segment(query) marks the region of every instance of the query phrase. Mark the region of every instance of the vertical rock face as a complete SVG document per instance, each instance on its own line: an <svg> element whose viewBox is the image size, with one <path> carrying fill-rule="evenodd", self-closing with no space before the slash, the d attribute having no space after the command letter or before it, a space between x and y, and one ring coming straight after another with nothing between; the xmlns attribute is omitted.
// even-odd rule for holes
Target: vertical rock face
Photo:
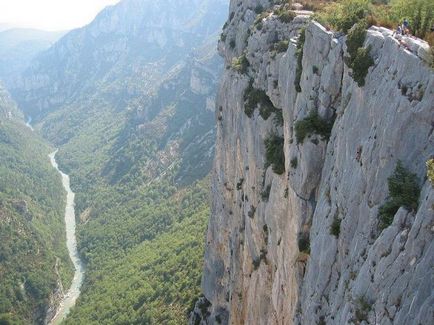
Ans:
<svg viewBox="0 0 434 325"><path fill-rule="evenodd" d="M204 296L198 302L191 318L191 324L343 324L351 323L388 324L426 324L432 322L434 301L432 274L434 263L434 189L426 177L425 161L434 153L434 74L422 59L399 46L389 31L373 27L368 31L364 46L370 45L374 65L370 67L363 87L358 86L344 60L346 53L345 37L335 35L301 14L290 20L282 16L281 6L264 1L232 0L229 17L218 48L226 63L216 110L218 125L212 191L212 214L209 225L202 286ZM417 211L398 210L391 225L379 231L378 211L388 197L388 179L393 173L399 159L416 176L421 192ZM297 123L313 113L318 112L317 118L324 126L333 125L330 134L309 134L303 139L294 131ZM275 144L283 141L284 170L275 164L266 165L267 139L274 139ZM334 220L341 220L338 233L331 231ZM258 99L251 106L252 91ZM304 27L304 40L297 37ZM270 8L258 18L257 12Z"/></svg>

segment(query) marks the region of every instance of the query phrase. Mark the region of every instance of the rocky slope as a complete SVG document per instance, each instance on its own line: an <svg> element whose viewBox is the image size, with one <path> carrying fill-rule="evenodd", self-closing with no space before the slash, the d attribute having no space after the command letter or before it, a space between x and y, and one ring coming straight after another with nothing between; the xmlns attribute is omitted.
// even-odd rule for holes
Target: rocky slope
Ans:
<svg viewBox="0 0 434 325"><path fill-rule="evenodd" d="M426 176L425 162L434 154L434 73L418 55L401 47L388 30L372 28L367 32L364 47L371 46L370 55L373 61L362 88L353 80L354 72L345 63L347 54L346 37L328 31L303 15L286 19L280 7L263 0L231 0L230 18L224 30L219 48L226 65L217 102L217 141L212 190L212 215L209 223L202 288L204 296L197 303L191 318L191 324L427 324L433 320L434 294L432 276L434 261L434 190ZM391 224L383 229L379 227L379 208L388 200L388 179L393 173L399 159L413 174L421 189L417 211L398 210ZM316 121L313 130L306 126L307 117ZM307 130L304 139L300 134L303 125ZM305 28L304 37L299 38L300 28ZM273 9L257 18L263 9ZM273 160L271 166L267 163L266 154Z"/></svg>
<svg viewBox="0 0 434 325"><path fill-rule="evenodd" d="M18 100L20 107L28 114L33 116L35 121L51 112L89 96L104 97L121 109L133 98L149 96L155 93L168 72L172 70L191 53L193 49L202 46L206 39L214 36L220 28L227 6L224 0L212 0L178 1L168 0L160 1L124 0L114 6L108 7L101 12L91 24L70 32L46 52L39 56L19 79L10 85L10 91Z"/></svg>

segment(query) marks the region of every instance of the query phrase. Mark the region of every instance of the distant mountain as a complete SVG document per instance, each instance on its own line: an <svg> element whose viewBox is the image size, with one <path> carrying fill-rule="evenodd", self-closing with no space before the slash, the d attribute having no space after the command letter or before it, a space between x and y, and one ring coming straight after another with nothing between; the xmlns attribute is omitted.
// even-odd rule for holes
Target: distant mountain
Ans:
<svg viewBox="0 0 434 325"><path fill-rule="evenodd" d="M45 116L47 113L79 99L97 93L115 98L119 107L126 106L127 99L154 93L167 73L190 54L193 48L201 46L205 40L219 32L222 20L222 13L226 11L227 2L223 0L167 0L161 1L125 0L114 6L108 7L99 14L91 24L69 33L46 52L39 56L16 83L10 87L23 110L36 118Z"/></svg>
<svg viewBox="0 0 434 325"><path fill-rule="evenodd" d="M62 36L66 33L64 32L50 32L32 29L17 28L1 30L1 24L0 27L0 80L3 80L6 84L10 84L13 79L27 68L32 59L41 52L48 49L52 45Z"/></svg>

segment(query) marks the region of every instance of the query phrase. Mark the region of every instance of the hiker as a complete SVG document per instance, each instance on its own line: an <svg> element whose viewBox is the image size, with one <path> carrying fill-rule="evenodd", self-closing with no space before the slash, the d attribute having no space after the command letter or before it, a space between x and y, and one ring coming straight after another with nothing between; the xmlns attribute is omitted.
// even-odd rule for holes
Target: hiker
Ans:
<svg viewBox="0 0 434 325"><path fill-rule="evenodd" d="M402 30L401 25L398 25L396 29L393 34L393 36L398 35L402 35Z"/></svg>
<svg viewBox="0 0 434 325"><path fill-rule="evenodd" d="M408 35L409 33L409 23L407 19L405 17L402 24L402 35Z"/></svg>

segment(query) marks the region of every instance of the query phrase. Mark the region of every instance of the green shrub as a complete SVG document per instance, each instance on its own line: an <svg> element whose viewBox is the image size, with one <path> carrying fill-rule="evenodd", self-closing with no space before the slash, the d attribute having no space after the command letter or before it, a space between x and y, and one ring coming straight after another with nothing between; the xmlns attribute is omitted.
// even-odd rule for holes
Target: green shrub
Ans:
<svg viewBox="0 0 434 325"><path fill-rule="evenodd" d="M286 52L288 48L289 44L289 41L285 40L282 40L275 44L274 45L274 50L275 50L279 53Z"/></svg>
<svg viewBox="0 0 434 325"><path fill-rule="evenodd" d="M285 173L285 167L284 144L284 138L274 134L273 134L266 139L265 138L266 158L266 167L271 165L274 172L279 175Z"/></svg>
<svg viewBox="0 0 434 325"><path fill-rule="evenodd" d="M249 86L247 88L244 95L245 104L244 111L248 117L252 117L255 109L259 106L260 114L263 119L267 120L272 113L277 111L273 104L268 96L265 91L253 87L253 80L250 80Z"/></svg>
<svg viewBox="0 0 434 325"><path fill-rule="evenodd" d="M299 251L306 254L310 254L310 243L309 234L302 232L304 233L300 233L298 237L298 245Z"/></svg>
<svg viewBox="0 0 434 325"><path fill-rule="evenodd" d="M295 158L292 158L290 162L290 166L294 169L296 169L298 165L298 161L297 157L293 157Z"/></svg>
<svg viewBox="0 0 434 325"><path fill-rule="evenodd" d="M230 48L233 49L235 48L236 44L236 43L235 39L231 39L229 43Z"/></svg>
<svg viewBox="0 0 434 325"><path fill-rule="evenodd" d="M277 107L274 111L275 115L273 120L276 127L282 127L284 123L283 117L283 113L282 109L277 109Z"/></svg>
<svg viewBox="0 0 434 325"><path fill-rule="evenodd" d="M329 26L339 31L346 33L351 29L353 25L357 23L367 17L370 12L370 5L368 0L342 0L344 1L336 2L326 6L321 12L317 13L315 18L321 23Z"/></svg>
<svg viewBox="0 0 434 325"><path fill-rule="evenodd" d="M330 234L338 238L340 233L341 218L340 220L337 215L335 216L330 228Z"/></svg>
<svg viewBox="0 0 434 325"><path fill-rule="evenodd" d="M368 72L369 67L370 67L375 63L370 55L371 47L365 48L363 46L366 36L366 27L365 23L359 23L354 26L350 31L346 40L347 50L349 57L345 57L345 61L348 67L350 67L353 71L353 78L357 83L359 87L363 87L365 83L365 78Z"/></svg>
<svg viewBox="0 0 434 325"><path fill-rule="evenodd" d="M294 20L295 15L296 14L291 11L281 8L282 9L278 9L275 13L276 14L278 19L283 23L287 24Z"/></svg>
<svg viewBox="0 0 434 325"><path fill-rule="evenodd" d="M262 5L258 5L254 8L256 9L254 10L256 14L260 14L264 11L264 7Z"/></svg>
<svg viewBox="0 0 434 325"><path fill-rule="evenodd" d="M296 54L297 61L296 74L294 82L295 88L297 92L301 92L301 88L300 84L302 72L303 66L302 68L303 51L305 40L305 29L302 29L298 40Z"/></svg>
<svg viewBox="0 0 434 325"><path fill-rule="evenodd" d="M379 208L379 228L382 230L388 227L393 221L395 215L399 208L403 207L410 211L417 211L420 192L420 188L418 184L417 176L409 171L403 166L401 161L398 162L393 175L388 178L389 198L384 205Z"/></svg>
<svg viewBox="0 0 434 325"><path fill-rule="evenodd" d="M363 46L366 36L366 24L364 23L359 23L354 26L350 31L347 36L346 44L347 48L347 51L350 56L350 59L354 58L357 54L357 50Z"/></svg>
<svg viewBox="0 0 434 325"><path fill-rule="evenodd" d="M333 121L328 121L321 118L316 110L313 110L307 117L302 120L296 122L294 127L297 144L303 143L304 139L308 136L313 134L317 134L321 136L322 140L328 140L330 136L333 125Z"/></svg>
<svg viewBox="0 0 434 325"><path fill-rule="evenodd" d="M368 314L371 310L372 308L372 304L367 300L365 296L364 296L357 298L356 305L355 316L357 321L361 322L362 321L368 321Z"/></svg>
<svg viewBox="0 0 434 325"><path fill-rule="evenodd" d="M231 66L233 69L243 74L247 73L247 70L250 65L250 64L245 54L244 54L237 58L233 58Z"/></svg>
<svg viewBox="0 0 434 325"><path fill-rule="evenodd" d="M357 54L352 63L353 75L353 79L355 80L359 87L363 87L365 84L365 78L368 73L369 67L374 66L374 61L370 55L371 46L368 46L368 48L360 48L357 50Z"/></svg>

